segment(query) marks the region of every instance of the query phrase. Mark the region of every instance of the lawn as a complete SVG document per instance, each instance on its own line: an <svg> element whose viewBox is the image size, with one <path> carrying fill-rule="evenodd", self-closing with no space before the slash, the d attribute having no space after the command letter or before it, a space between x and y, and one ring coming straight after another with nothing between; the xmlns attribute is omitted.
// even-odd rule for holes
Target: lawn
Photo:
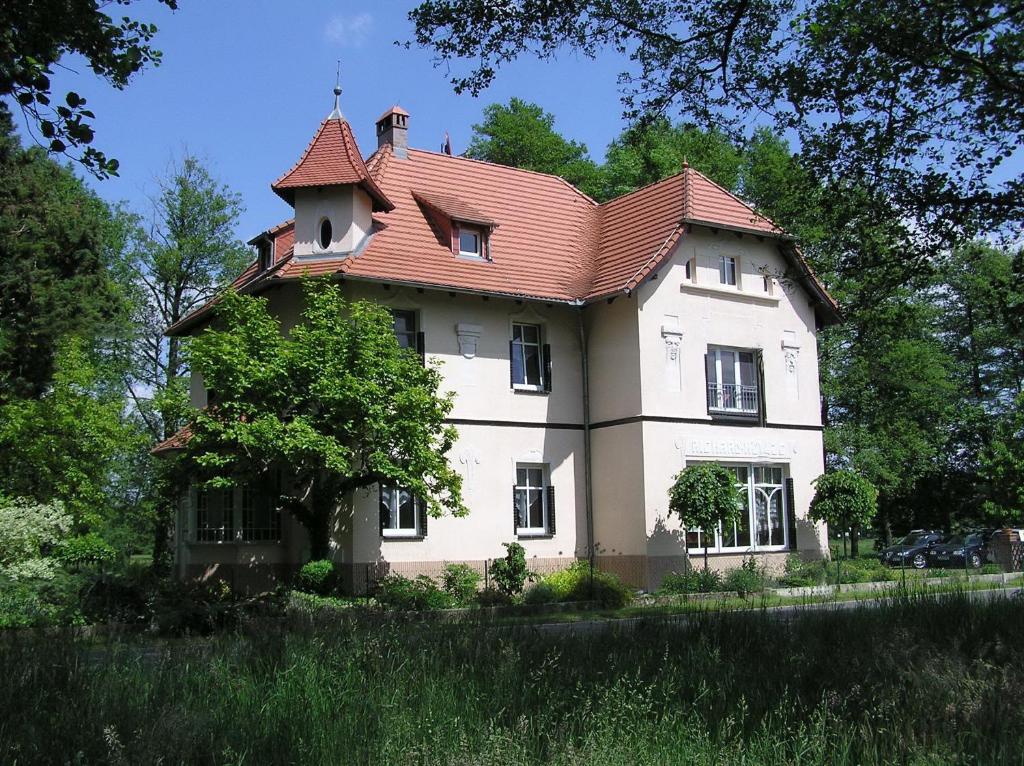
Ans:
<svg viewBox="0 0 1024 766"><path fill-rule="evenodd" d="M0 763L399 764L749 764L999 764L1017 761L1024 743L1024 680L1015 651L1024 630L1024 603L1014 598L974 604L966 598L917 596L894 598L879 607L809 613L783 621L764 611L696 614L684 624L652 618L627 634L615 630L549 635L528 627L506 628L380 620L372 623L254 624L242 632L208 640L157 644L150 640L111 645L18 633L0 641Z"/></svg>

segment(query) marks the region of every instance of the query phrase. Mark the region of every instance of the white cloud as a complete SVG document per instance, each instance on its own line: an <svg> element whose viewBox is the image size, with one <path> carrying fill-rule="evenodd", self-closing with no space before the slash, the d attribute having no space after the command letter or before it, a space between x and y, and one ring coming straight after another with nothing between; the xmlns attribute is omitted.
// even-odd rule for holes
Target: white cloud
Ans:
<svg viewBox="0 0 1024 766"><path fill-rule="evenodd" d="M342 46L355 48L360 47L366 42L373 25L373 16L369 13L364 12L351 16L334 16L328 22L325 29L325 36L328 41Z"/></svg>

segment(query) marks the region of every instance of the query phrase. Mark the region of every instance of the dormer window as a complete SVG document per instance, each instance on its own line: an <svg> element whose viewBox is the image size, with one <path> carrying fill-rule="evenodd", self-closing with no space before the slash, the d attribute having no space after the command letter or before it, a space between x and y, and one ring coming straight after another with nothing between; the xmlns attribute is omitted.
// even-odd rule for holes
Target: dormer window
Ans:
<svg viewBox="0 0 1024 766"><path fill-rule="evenodd" d="M262 239L257 246L258 264L259 270L263 271L270 267L273 263L273 245L269 239Z"/></svg>
<svg viewBox="0 0 1024 766"><path fill-rule="evenodd" d="M329 250L332 242L332 234L333 236L332 224L328 218L323 218L320 222L318 244L322 250Z"/></svg>
<svg viewBox="0 0 1024 766"><path fill-rule="evenodd" d="M483 236L479 229L463 227L459 229L459 256L481 258L483 257Z"/></svg>

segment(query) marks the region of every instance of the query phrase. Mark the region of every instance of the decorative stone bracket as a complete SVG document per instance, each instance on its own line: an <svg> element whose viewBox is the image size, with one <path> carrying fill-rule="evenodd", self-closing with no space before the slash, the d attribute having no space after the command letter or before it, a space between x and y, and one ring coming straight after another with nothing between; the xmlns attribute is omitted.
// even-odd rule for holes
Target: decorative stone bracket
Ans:
<svg viewBox="0 0 1024 766"><path fill-rule="evenodd" d="M459 322L456 326L456 330L460 354L468 359L475 357L479 339L482 334L482 325L463 323Z"/></svg>
<svg viewBox="0 0 1024 766"><path fill-rule="evenodd" d="M675 321L670 320L661 325L661 333L665 346L665 380L670 391L681 391L681 345L683 330Z"/></svg>

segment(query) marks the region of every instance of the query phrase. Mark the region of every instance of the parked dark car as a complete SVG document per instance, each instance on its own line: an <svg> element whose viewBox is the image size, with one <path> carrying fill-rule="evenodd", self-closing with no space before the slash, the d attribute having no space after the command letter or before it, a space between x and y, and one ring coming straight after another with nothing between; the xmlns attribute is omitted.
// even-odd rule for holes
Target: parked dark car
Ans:
<svg viewBox="0 0 1024 766"><path fill-rule="evenodd" d="M879 552L880 559L883 564L894 567L907 566L918 569L923 569L929 566L928 551L942 539L942 533L934 530L913 530L903 538Z"/></svg>
<svg viewBox="0 0 1024 766"><path fill-rule="evenodd" d="M949 535L938 544L932 547L928 553L928 567L946 567L965 568L965 561L968 568L979 569L988 559L988 546L993 530L977 530L965 533Z"/></svg>

